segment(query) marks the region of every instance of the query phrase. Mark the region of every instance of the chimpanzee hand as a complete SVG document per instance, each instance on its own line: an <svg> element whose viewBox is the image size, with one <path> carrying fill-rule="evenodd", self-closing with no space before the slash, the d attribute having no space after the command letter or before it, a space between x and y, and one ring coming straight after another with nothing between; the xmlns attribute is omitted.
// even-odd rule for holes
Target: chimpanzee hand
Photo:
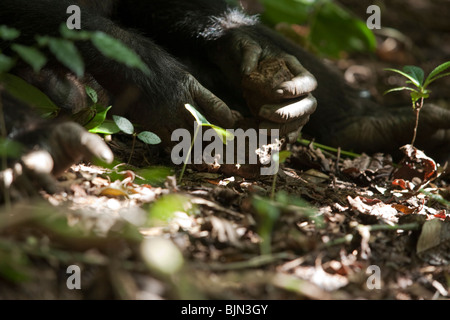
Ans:
<svg viewBox="0 0 450 320"><path fill-rule="evenodd" d="M55 177L59 175L71 165L83 159L97 158L108 163L112 162L113 158L113 154L108 147L99 136L87 132L84 128L77 124L72 122L64 122L55 124L47 124L46 128L38 129L28 132L18 137L18 140L26 147L33 147L32 149L21 156L19 160L8 168L0 173L0 189L4 188L8 188L11 198L16 200L36 195L41 188L51 193L58 191ZM5 194L1 191L0 198Z"/></svg>
<svg viewBox="0 0 450 320"><path fill-rule="evenodd" d="M191 113L185 107L186 104L190 104L196 108L210 122L227 129L233 128L234 122L233 114L226 104L198 82L195 77L181 69L176 69L172 78L160 79L164 86L161 90L154 90L145 95L140 95L137 101L129 99L132 103L123 106L115 105L114 107L120 110L126 110L125 114L129 120L140 125L147 130L154 132L160 137L164 145L170 146L173 131L180 128L187 129L193 132L195 119Z"/></svg>
<svg viewBox="0 0 450 320"><path fill-rule="evenodd" d="M181 92L178 105L184 109L184 105L187 103L191 104L199 110L209 121L218 125L224 128L232 128L234 121L232 113L228 106L221 100L203 86L190 74L186 74L185 79L182 84ZM188 128L192 128L194 120L193 115L189 114L184 118L187 122ZM186 115L186 110L183 111ZM178 113L183 115L183 112Z"/></svg>
<svg viewBox="0 0 450 320"><path fill-rule="evenodd" d="M54 125L41 139L46 141L40 142L45 144L45 148L52 157L54 164L51 171L53 175L58 176L69 167L73 164L83 159L89 160L95 158L99 159L107 163L111 163L114 157L110 149L99 136L88 132L81 126L73 122L62 122Z"/></svg>
<svg viewBox="0 0 450 320"><path fill-rule="evenodd" d="M295 57L279 50L269 38L255 32L250 28L237 28L229 30L227 34L218 40L216 58L223 71L234 81L245 79L247 86L252 86L251 82L255 79L251 76L256 72L261 74L268 73L266 83L272 81L268 87L263 85L263 92L256 90L244 91L244 95L250 106L252 113L261 119L260 128L279 129L281 135L288 135L291 141L296 139L301 129L309 119L310 115L315 111L317 103L311 93L317 86L316 80L312 74L305 69ZM267 69L271 68L269 60L281 61L282 67L287 68L289 76L284 75L284 79L280 78L274 81L274 77L283 77L283 70L275 70L276 75L271 75ZM260 102L256 108L252 108L250 101L255 99ZM265 101L261 101L262 94ZM239 67L238 71L233 65ZM263 63L268 62L267 67Z"/></svg>

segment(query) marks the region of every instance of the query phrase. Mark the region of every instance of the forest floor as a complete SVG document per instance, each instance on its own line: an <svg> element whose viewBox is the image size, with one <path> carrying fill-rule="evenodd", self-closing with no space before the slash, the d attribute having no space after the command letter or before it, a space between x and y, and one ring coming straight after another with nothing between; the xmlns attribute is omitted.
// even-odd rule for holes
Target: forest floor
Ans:
<svg viewBox="0 0 450 320"><path fill-rule="evenodd" d="M448 299L450 283L450 175L446 168L414 149L409 150L407 171L401 163L393 164L390 156L381 154L347 157L341 152L331 152L298 143L290 147L292 154L281 166L272 195L273 175L254 179L188 170L179 184L180 168L145 166L153 158L147 146L137 142L131 162L140 166L132 170L123 166L109 169L91 164L76 164L59 179L63 191L51 195L42 192L42 198L13 204L14 215L0 215L0 299L289 299ZM450 58L450 8L443 3L439 10L433 7L441 3L409 0L406 6L403 1L391 1L393 8L402 3L402 9L384 13L382 23L402 33L378 35L379 47L376 58L364 54L331 62L340 69L349 82L381 99L381 94L393 81L383 68L414 64L428 70ZM448 108L450 97L449 81L445 80L433 87L434 102ZM109 143L118 156L128 160L130 142L119 135ZM69 290L67 267L77 265L81 271L81 290ZM365 17L364 1L341 1L361 17ZM393 95L390 102L408 103L408 96Z"/></svg>

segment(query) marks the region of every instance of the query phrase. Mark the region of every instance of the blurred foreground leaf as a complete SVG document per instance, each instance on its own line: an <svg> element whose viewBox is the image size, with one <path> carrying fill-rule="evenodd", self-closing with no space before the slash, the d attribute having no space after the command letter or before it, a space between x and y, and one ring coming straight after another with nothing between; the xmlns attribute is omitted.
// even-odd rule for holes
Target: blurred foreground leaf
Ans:
<svg viewBox="0 0 450 320"><path fill-rule="evenodd" d="M367 28L366 24L334 1L328 0L262 0L266 10L262 15L263 21L270 25L274 26L280 23L303 25L309 26L310 30L307 41L311 47L321 55L337 58L341 56L342 52L370 52L375 50L376 46L376 40L371 30Z"/></svg>

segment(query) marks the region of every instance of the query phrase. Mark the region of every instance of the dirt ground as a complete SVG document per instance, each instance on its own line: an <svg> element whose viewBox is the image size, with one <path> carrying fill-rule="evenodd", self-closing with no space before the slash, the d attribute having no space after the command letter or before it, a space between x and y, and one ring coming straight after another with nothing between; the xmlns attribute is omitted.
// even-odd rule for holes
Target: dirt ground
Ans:
<svg viewBox="0 0 450 320"><path fill-rule="evenodd" d="M309 299L394 299L403 300L426 299L448 299L450 283L450 174L417 150L408 150L409 171L393 164L389 155L377 154L350 158L338 152L325 151L297 143L291 147L292 154L283 164L275 182L276 194L272 199L273 176L251 180L239 177L187 170L181 183L177 181L181 168L154 167L154 156L147 146L138 142L133 155L134 172L123 166L109 169L91 164L76 164L59 180L63 191L51 195L41 192L42 198L13 204L9 214L0 215L0 299L267 299L278 300ZM343 4L365 20L368 4L379 4L382 9L382 26L391 28L377 33L379 48L375 56L360 54L332 62L352 85L371 92L377 99L384 99L387 104L408 103L408 96L399 94L383 97L382 92L399 81L382 69L410 64L419 65L427 71L450 58L450 1L397 0L384 3L350 0L341 0ZM450 80L444 79L433 87L433 102L450 108ZM119 135L109 143L119 157L128 160L130 141ZM79 267L81 274L81 290L69 290L67 268L72 265ZM152 164L150 173L142 168Z"/></svg>

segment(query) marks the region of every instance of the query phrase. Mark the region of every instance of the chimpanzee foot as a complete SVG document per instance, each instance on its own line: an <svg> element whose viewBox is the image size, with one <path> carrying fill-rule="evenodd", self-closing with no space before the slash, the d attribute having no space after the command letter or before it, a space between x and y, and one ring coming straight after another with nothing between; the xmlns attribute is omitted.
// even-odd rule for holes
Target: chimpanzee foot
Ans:
<svg viewBox="0 0 450 320"><path fill-rule="evenodd" d="M45 129L41 128L29 132L18 139L24 146L32 149L25 153L13 164L8 168L0 173L0 200L4 201L6 196L13 200L18 200L36 196L41 189L51 193L58 191L58 184L56 178L73 164L83 159L90 159L97 158L107 163L113 162L113 154L109 148L99 136L87 132L84 128L77 124L72 122L63 122L65 123L50 124ZM34 141L33 145L29 144Z"/></svg>
<svg viewBox="0 0 450 320"><path fill-rule="evenodd" d="M114 157L112 152L102 139L98 135L87 132L82 126L72 122L66 122L58 124L52 129L45 147L52 157L54 163L52 173L54 176L58 176L74 163L78 162L83 159L90 159L97 158L107 163L111 163Z"/></svg>

